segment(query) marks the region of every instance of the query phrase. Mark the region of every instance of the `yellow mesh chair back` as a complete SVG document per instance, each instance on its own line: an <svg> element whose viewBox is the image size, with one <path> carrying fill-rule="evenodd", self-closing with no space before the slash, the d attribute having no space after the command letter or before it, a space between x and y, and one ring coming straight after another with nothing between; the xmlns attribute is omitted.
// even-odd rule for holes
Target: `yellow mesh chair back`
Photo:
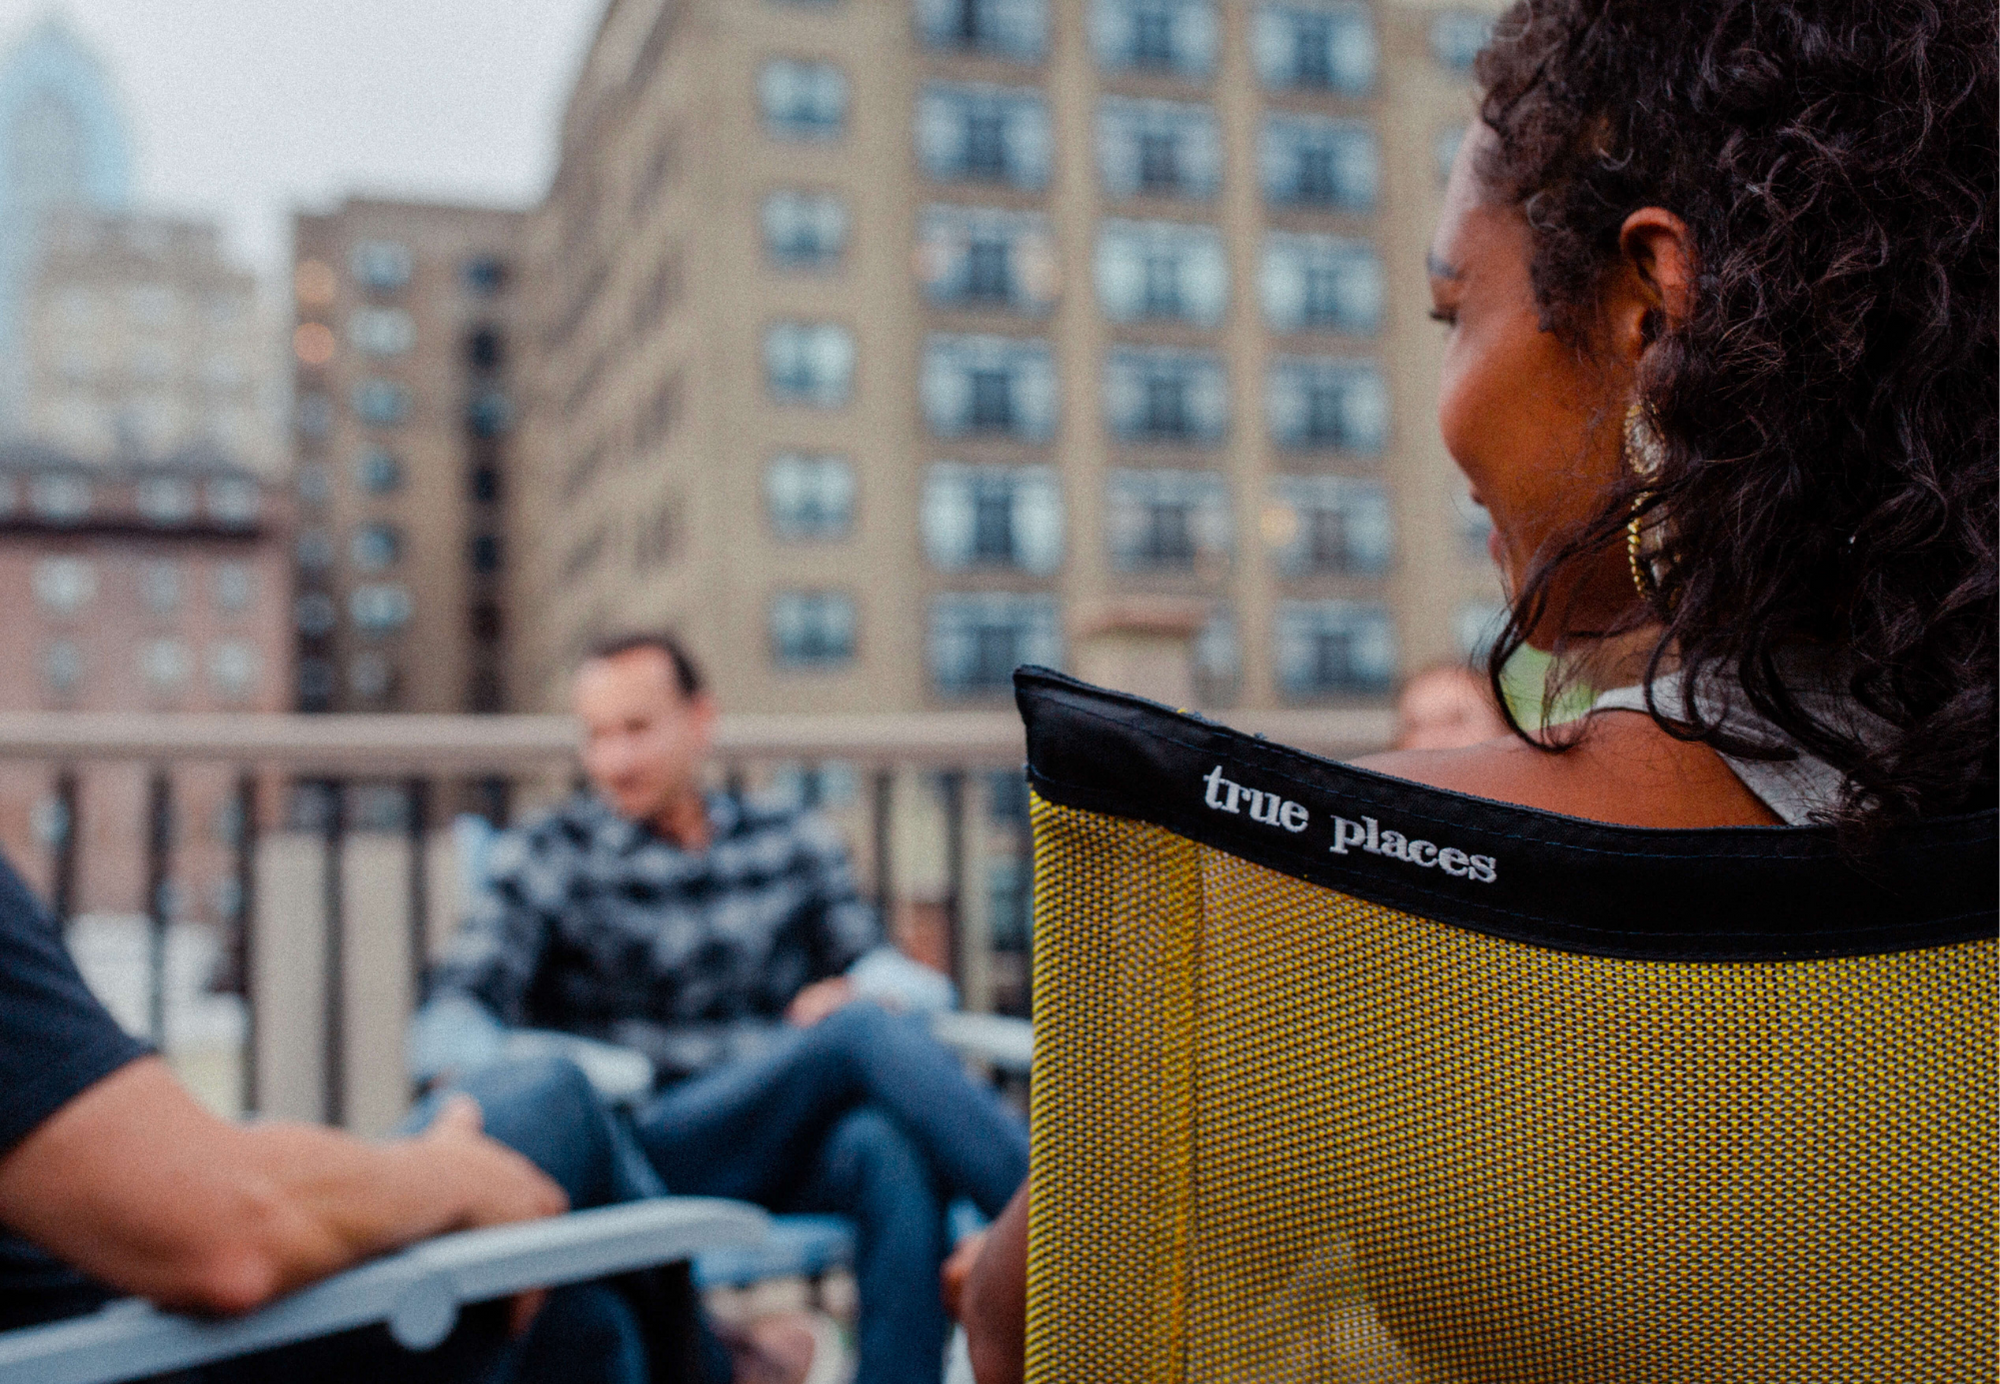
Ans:
<svg viewBox="0 0 2000 1384"><path fill-rule="evenodd" d="M1994 1379L1994 1031L1996 814L1943 821L1857 868L1822 830L1778 828L1670 832L1609 827L1445 793L1328 762L1036 669L1016 680L1028 731L1035 856L1035 1020L1028 1359L1035 1384L1206 1382L1751 1384Z"/></svg>

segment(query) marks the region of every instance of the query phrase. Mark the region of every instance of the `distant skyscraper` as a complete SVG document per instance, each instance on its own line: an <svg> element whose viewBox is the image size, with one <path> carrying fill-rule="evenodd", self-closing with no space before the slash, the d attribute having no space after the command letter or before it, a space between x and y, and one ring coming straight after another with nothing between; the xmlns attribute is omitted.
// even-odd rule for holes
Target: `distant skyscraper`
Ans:
<svg viewBox="0 0 2000 1384"><path fill-rule="evenodd" d="M23 376L19 346L25 288L37 254L41 223L49 211L67 206L109 213L127 208L132 176L129 132L107 71L63 20L52 16L33 29L0 63L0 424L11 429L18 418Z"/></svg>

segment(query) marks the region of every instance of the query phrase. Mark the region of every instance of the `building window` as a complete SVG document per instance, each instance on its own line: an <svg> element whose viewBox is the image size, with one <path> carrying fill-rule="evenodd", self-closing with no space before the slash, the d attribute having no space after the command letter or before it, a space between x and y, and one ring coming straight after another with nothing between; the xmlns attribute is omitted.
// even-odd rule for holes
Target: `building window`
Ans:
<svg viewBox="0 0 2000 1384"><path fill-rule="evenodd" d="M160 561L146 564L140 571L140 591L142 603L151 614L158 616L170 616L180 608L183 592L183 574L179 564L171 561Z"/></svg>
<svg viewBox="0 0 2000 1384"><path fill-rule="evenodd" d="M916 0L916 23L924 44L935 49L967 51L1027 62L1038 61L1044 54L1047 39L1048 0Z"/></svg>
<svg viewBox="0 0 2000 1384"><path fill-rule="evenodd" d="M842 260L848 236L848 211L845 199L837 194L784 190L769 195L763 203L761 218L765 252L771 264L788 269L826 270L835 267Z"/></svg>
<svg viewBox="0 0 2000 1384"><path fill-rule="evenodd" d="M350 270L354 278L364 289L375 292L394 292L407 286L413 274L413 258L408 247L391 241L371 240L355 244L350 255Z"/></svg>
<svg viewBox="0 0 2000 1384"><path fill-rule="evenodd" d="M758 76L758 98L766 128L773 136L786 139L829 140L840 137L844 124L848 101L848 84L845 74L832 63L779 59L765 62Z"/></svg>
<svg viewBox="0 0 2000 1384"><path fill-rule="evenodd" d="M1381 481L1337 476L1285 476L1273 482L1273 501L1265 516L1265 537L1272 543L1276 564L1281 573L1294 577L1328 574L1380 575L1388 569L1392 551L1392 529L1388 496Z"/></svg>
<svg viewBox="0 0 2000 1384"><path fill-rule="evenodd" d="M137 651L141 676L152 691L165 694L180 690L189 678L192 662L187 646L181 641L174 639L154 639L142 643Z"/></svg>
<svg viewBox="0 0 2000 1384"><path fill-rule="evenodd" d="M261 509L261 493L257 482L246 477L226 477L208 481L205 487L206 508L209 518L219 525L232 528L243 528L255 523Z"/></svg>
<svg viewBox="0 0 2000 1384"><path fill-rule="evenodd" d="M1461 553L1468 559L1491 560L1491 540L1494 529L1491 513L1482 505L1476 504L1467 493L1461 491L1454 494L1454 514Z"/></svg>
<svg viewBox="0 0 2000 1384"><path fill-rule="evenodd" d="M1380 326L1385 293L1382 269L1373 247L1365 242L1329 236L1271 233L1265 240L1261 277L1262 298L1266 319L1273 331L1328 330L1360 335L1373 334Z"/></svg>
<svg viewBox="0 0 2000 1384"><path fill-rule="evenodd" d="M75 615L91 602L97 592L97 578L94 566L83 558L51 557L36 562L32 577L32 588L37 602L49 613L61 616Z"/></svg>
<svg viewBox="0 0 2000 1384"><path fill-rule="evenodd" d="M1191 649L1194 677L1197 694L1201 701L1213 705L1229 701L1237 691L1241 676L1241 654L1237 623L1229 607L1218 605L1196 634Z"/></svg>
<svg viewBox="0 0 2000 1384"><path fill-rule="evenodd" d="M1013 669L1025 663L1055 666L1062 659L1058 604L1053 596L1005 592L947 593L934 598L930 604L927 653L934 685L942 695L957 696L1011 692Z"/></svg>
<svg viewBox="0 0 2000 1384"><path fill-rule="evenodd" d="M938 462L927 469L922 499L921 530L926 556L934 567L946 571L986 568L1012 569L1039 575L1053 574L1062 564L1064 518L1057 471L1047 466L1001 466Z"/></svg>
<svg viewBox="0 0 2000 1384"><path fill-rule="evenodd" d="M311 573L324 572L332 567L334 560L334 543L331 535L325 529L313 528L300 531L295 542L295 561L301 570Z"/></svg>
<svg viewBox="0 0 2000 1384"><path fill-rule="evenodd" d="M477 372L488 373L498 370L506 363L506 340L498 328L489 324L483 324L473 328L465 337L465 356L468 367Z"/></svg>
<svg viewBox="0 0 2000 1384"><path fill-rule="evenodd" d="M1106 195L1114 200L1139 196L1210 200L1220 187L1222 157L1219 125L1212 109L1205 105L1175 102L1107 97L1099 102L1096 130L1099 171Z"/></svg>
<svg viewBox="0 0 2000 1384"><path fill-rule="evenodd" d="M468 401L465 410L465 422L468 433L474 438L489 439L501 436L508 430L512 420L511 400L504 391L497 389L478 390Z"/></svg>
<svg viewBox="0 0 2000 1384"><path fill-rule="evenodd" d="M995 182L1037 191L1046 185L1050 160L1050 126L1046 103L1040 91L978 84L928 83L917 100L916 139L919 162L926 175L938 180Z"/></svg>
<svg viewBox="0 0 2000 1384"><path fill-rule="evenodd" d="M140 515L151 523L164 525L183 524L193 518L196 510L196 494L194 485L183 477L155 476L142 479L135 488L135 503Z"/></svg>
<svg viewBox="0 0 2000 1384"><path fill-rule="evenodd" d="M1270 89L1326 90L1351 95L1365 94L1373 84L1378 62L1377 45L1367 8L1350 0L1293 0L1260 5L1252 23L1252 56L1263 84Z"/></svg>
<svg viewBox="0 0 2000 1384"><path fill-rule="evenodd" d="M1039 213L1021 213L992 208L935 205L925 208L918 219L918 272L929 300L939 306L995 307L1036 314L1046 313L1055 303L1057 280L1056 255L1047 217Z"/></svg>
<svg viewBox="0 0 2000 1384"><path fill-rule="evenodd" d="M466 291L476 297L487 298L495 296L506 288L509 278L508 265L503 258L492 255L474 255L462 262L460 273L461 281Z"/></svg>
<svg viewBox="0 0 2000 1384"><path fill-rule="evenodd" d="M379 448L371 448L364 451L357 460L355 468L357 485L365 494L384 495L398 492L404 484L404 467L399 458L392 452Z"/></svg>
<svg viewBox="0 0 2000 1384"><path fill-rule="evenodd" d="M470 567L476 574L489 575L500 571L503 564L503 539L499 534L477 534L470 540L468 556Z"/></svg>
<svg viewBox="0 0 2000 1384"><path fill-rule="evenodd" d="M366 652L355 657L349 664L348 687L355 697L365 702L382 702L393 695L398 681L395 666L380 653Z"/></svg>
<svg viewBox="0 0 2000 1384"><path fill-rule="evenodd" d="M306 657L298 660L297 669L298 703L302 711L325 711L331 708L335 684L333 667L327 659L315 657Z"/></svg>
<svg viewBox="0 0 2000 1384"><path fill-rule="evenodd" d="M1226 311L1228 298L1228 264L1222 237L1214 227L1172 222L1110 221L1101 223L1096 256L1097 291L1103 312L1111 321L1176 320L1203 326L1219 325Z"/></svg>
<svg viewBox="0 0 2000 1384"><path fill-rule="evenodd" d="M776 536L790 540L830 540L844 538L852 530L857 486L851 462L842 457L787 454L772 458L765 471L764 490L768 519Z"/></svg>
<svg viewBox="0 0 2000 1384"><path fill-rule="evenodd" d="M501 475L499 467L491 463L478 463L469 468L467 475L468 494L473 502L483 504L490 504L499 502L501 490Z"/></svg>
<svg viewBox="0 0 2000 1384"><path fill-rule="evenodd" d="M327 505L332 500L333 486L330 470L323 462L302 462L296 467L294 485L295 493L302 506L319 507Z"/></svg>
<svg viewBox="0 0 2000 1384"><path fill-rule="evenodd" d="M1233 546L1230 504L1226 481L1218 472L1169 469L1148 470L1113 468L1107 475L1107 541L1114 567L1127 572L1169 572L1211 567L1227 561Z"/></svg>
<svg viewBox="0 0 2000 1384"><path fill-rule="evenodd" d="M394 524L376 522L361 525L352 534L349 546L350 561L357 570L364 572L377 572L397 564L403 556L403 531Z"/></svg>
<svg viewBox="0 0 2000 1384"><path fill-rule="evenodd" d="M790 591L776 594L770 608L770 631L774 662L785 668L824 668L848 663L855 653L856 615L853 599L844 593L824 591Z"/></svg>
<svg viewBox="0 0 2000 1384"><path fill-rule="evenodd" d="M213 571L213 602L217 611L226 615L236 615L247 611L253 603L255 595L255 575L250 565L238 562L222 562Z"/></svg>
<svg viewBox="0 0 2000 1384"><path fill-rule="evenodd" d="M1429 39L1433 57L1447 70L1460 74L1469 74L1478 55L1491 38L1492 26L1490 18L1478 13L1456 10L1447 10L1434 15L1430 26Z"/></svg>
<svg viewBox="0 0 2000 1384"><path fill-rule="evenodd" d="M307 638L319 638L331 633L337 622L336 608L330 596L322 592L308 592L298 596L294 603L294 622L298 633Z"/></svg>
<svg viewBox="0 0 2000 1384"><path fill-rule="evenodd" d="M1456 642L1461 655L1469 662L1476 664L1483 663L1492 647L1506 627L1510 607L1498 602L1485 601L1461 603L1454 612L1453 623Z"/></svg>
<svg viewBox="0 0 2000 1384"><path fill-rule="evenodd" d="M368 634L387 634L403 628L411 619L413 604L408 589L397 583L372 583L358 586L349 595L349 615L356 627Z"/></svg>
<svg viewBox="0 0 2000 1384"><path fill-rule="evenodd" d="M1319 208L1358 213L1374 209L1378 186L1378 152L1375 136L1364 124L1325 117L1273 113L1265 118L1259 150L1264 197L1274 205Z"/></svg>
<svg viewBox="0 0 2000 1384"><path fill-rule="evenodd" d="M763 350L767 387L777 401L831 409L844 406L851 397L856 356L852 332L837 324L785 322L773 325L766 331Z"/></svg>
<svg viewBox="0 0 2000 1384"><path fill-rule="evenodd" d="M353 311L348 320L348 341L355 349L368 356L380 358L392 358L406 353L415 345L416 331L414 320L409 313L398 308L364 307Z"/></svg>
<svg viewBox="0 0 2000 1384"><path fill-rule="evenodd" d="M1057 410L1054 361L1046 341L996 336L932 336L927 340L919 390L923 409L931 434L945 439L988 434L1031 442L1046 442L1053 437Z"/></svg>
<svg viewBox="0 0 2000 1384"><path fill-rule="evenodd" d="M38 518L57 524L74 524L88 516L92 505L92 488L89 480L77 475L56 473L36 476L30 483L29 492L30 508Z"/></svg>
<svg viewBox="0 0 2000 1384"><path fill-rule="evenodd" d="M256 690L261 660L255 647L245 642L233 640L220 643L210 650L208 658L208 672L211 684L222 699L237 702L249 699Z"/></svg>
<svg viewBox="0 0 2000 1384"><path fill-rule="evenodd" d="M388 427L402 424L409 418L413 403L411 391L400 383L383 379L368 379L355 386L352 402L355 412L365 424L377 427Z"/></svg>
<svg viewBox="0 0 2000 1384"><path fill-rule="evenodd" d="M1120 441L1214 446L1227 434L1229 415L1227 376L1221 357L1213 353L1179 348L1114 348L1108 359L1104 379L1105 420L1112 435Z"/></svg>
<svg viewBox="0 0 2000 1384"><path fill-rule="evenodd" d="M331 432L333 421L333 402L325 395L313 391L299 394L295 403L294 420L297 431L301 437L315 441L323 439Z"/></svg>
<svg viewBox="0 0 2000 1384"><path fill-rule="evenodd" d="M1099 66L1106 71L1134 70L1163 73L1194 80L1204 79L1214 70L1220 30L1213 0L1093 0L1088 14L1092 47Z"/></svg>
<svg viewBox="0 0 2000 1384"><path fill-rule="evenodd" d="M84 673L84 655L77 641L66 639L50 640L43 648L41 660L43 677L51 693L60 697L69 697L78 690Z"/></svg>
<svg viewBox="0 0 2000 1384"><path fill-rule="evenodd" d="M1274 660L1281 692L1292 698L1309 698L1332 694L1379 694L1389 690L1395 677L1396 655L1393 631L1387 607L1372 603L1329 601L1278 601L1274 621Z"/></svg>
<svg viewBox="0 0 2000 1384"><path fill-rule="evenodd" d="M1282 357L1274 357L1268 371L1266 396L1267 420L1272 440L1281 447L1297 450L1331 449L1367 454L1381 452L1387 441L1389 407L1387 389L1377 368L1370 362L1338 358Z"/></svg>

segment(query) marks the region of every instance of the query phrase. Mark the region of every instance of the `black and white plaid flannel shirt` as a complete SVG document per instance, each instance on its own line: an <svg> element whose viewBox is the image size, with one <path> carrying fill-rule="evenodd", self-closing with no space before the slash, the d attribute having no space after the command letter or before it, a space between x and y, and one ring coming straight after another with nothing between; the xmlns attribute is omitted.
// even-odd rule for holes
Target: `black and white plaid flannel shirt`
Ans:
<svg viewBox="0 0 2000 1384"><path fill-rule="evenodd" d="M688 1075L760 1050L777 1030L787 1004L806 984L840 974L882 939L875 909L859 897L845 846L828 821L816 815L723 794L706 800L713 841L705 852L687 852L640 823L625 820L595 795L579 794L530 824L502 834L490 849L486 882L433 978L431 998L468 997L505 1025L556 1029L637 1048L651 1057L665 1077Z"/></svg>

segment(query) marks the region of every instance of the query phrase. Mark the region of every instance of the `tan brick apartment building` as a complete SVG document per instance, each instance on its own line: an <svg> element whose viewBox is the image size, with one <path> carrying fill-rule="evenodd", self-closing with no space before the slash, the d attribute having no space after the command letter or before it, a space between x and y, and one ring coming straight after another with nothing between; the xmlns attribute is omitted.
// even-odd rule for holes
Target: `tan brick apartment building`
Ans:
<svg viewBox="0 0 2000 1384"><path fill-rule="evenodd" d="M550 705L567 662L594 633L653 621L679 625L710 660L725 703L742 709L857 710L991 702L1016 659L1036 659L1213 705L1256 707L1384 696L1399 674L1460 654L1497 597L1482 541L1430 419L1438 345L1421 265L1450 150L1471 109L1464 69L1487 21L1478 11L1382 0L613 0L565 114L559 173L525 232L535 364L515 490L516 602L533 613L512 644L518 704Z"/></svg>
<svg viewBox="0 0 2000 1384"><path fill-rule="evenodd" d="M299 215L294 222L294 444L300 525L295 546L299 709L310 711L488 711L502 708L506 696L500 648L507 620L501 511L515 403L510 391L518 214L480 207L355 198L326 213Z"/></svg>

